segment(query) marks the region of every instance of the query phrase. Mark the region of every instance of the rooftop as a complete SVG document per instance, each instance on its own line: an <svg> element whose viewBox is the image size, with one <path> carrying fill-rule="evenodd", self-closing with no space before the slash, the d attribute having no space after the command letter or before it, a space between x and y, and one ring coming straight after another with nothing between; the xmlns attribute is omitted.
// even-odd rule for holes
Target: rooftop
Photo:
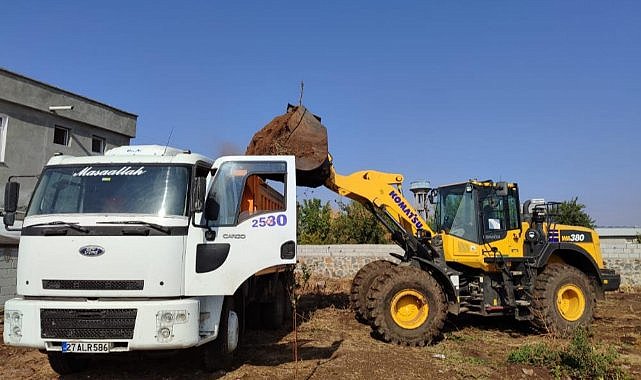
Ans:
<svg viewBox="0 0 641 380"><path fill-rule="evenodd" d="M74 93L56 86L37 80L9 70L0 66L0 73L17 78L18 79L29 82L36 85L46 87L51 90L70 96L77 98L89 103L100 106L109 108L113 111L127 115L133 117L139 117L137 115L95 100L79 94Z"/></svg>

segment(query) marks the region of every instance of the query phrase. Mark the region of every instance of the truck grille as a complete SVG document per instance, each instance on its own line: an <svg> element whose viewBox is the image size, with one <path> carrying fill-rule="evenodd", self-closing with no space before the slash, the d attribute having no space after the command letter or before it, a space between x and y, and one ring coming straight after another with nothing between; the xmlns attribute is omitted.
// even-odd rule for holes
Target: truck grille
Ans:
<svg viewBox="0 0 641 380"><path fill-rule="evenodd" d="M41 337L52 339L132 339L134 330L137 311L136 309L40 309L41 331Z"/></svg>
<svg viewBox="0 0 641 380"><path fill-rule="evenodd" d="M43 289L56 290L143 290L144 286L144 280L42 280Z"/></svg>

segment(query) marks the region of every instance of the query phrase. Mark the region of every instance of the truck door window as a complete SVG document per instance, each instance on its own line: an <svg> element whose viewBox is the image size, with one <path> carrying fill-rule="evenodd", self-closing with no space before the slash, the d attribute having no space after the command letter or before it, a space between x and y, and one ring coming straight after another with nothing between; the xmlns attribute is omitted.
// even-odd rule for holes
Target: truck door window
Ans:
<svg viewBox="0 0 641 380"><path fill-rule="evenodd" d="M282 162L225 162L217 171L207 197L207 202L213 202L217 204L218 214L215 219L206 221L209 226L226 226L235 225L259 213L285 210L285 199L284 195L286 172L286 164Z"/></svg>
<svg viewBox="0 0 641 380"><path fill-rule="evenodd" d="M259 175L253 174L247 177L243 191L240 207L240 211L238 221L239 223L256 214L273 211L285 211L284 196L284 186L279 182L263 179ZM280 187L283 191L276 190Z"/></svg>

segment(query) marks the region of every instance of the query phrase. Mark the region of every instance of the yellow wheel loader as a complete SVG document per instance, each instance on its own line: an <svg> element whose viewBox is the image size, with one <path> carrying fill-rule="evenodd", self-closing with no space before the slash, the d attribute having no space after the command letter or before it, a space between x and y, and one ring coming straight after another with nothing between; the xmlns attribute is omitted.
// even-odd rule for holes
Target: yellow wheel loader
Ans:
<svg viewBox="0 0 641 380"><path fill-rule="evenodd" d="M604 298L604 292L618 290L621 276L605 267L602 259L598 234L592 229L555 223L558 204L526 201L521 209L517 183L472 180L435 188L419 187L412 189L419 201L435 204L435 228L430 227L422 214L417 211L404 196L401 188L403 175L367 170L347 175L336 174L328 148L326 130L320 119L302 106L289 106L286 114L277 117L254 136L247 149L247 154L291 154L296 156L298 185L313 187L322 185L367 207L390 232L394 242L404 249L404 255L391 254L401 263L380 260L364 266L354 277L351 298L358 319L370 324L373 330L385 341L412 346L421 346L432 343L440 334L447 314L471 313L486 316L509 315L519 320L529 321L542 330L558 335L564 335L578 327L588 325L592 320L597 300Z"/></svg>

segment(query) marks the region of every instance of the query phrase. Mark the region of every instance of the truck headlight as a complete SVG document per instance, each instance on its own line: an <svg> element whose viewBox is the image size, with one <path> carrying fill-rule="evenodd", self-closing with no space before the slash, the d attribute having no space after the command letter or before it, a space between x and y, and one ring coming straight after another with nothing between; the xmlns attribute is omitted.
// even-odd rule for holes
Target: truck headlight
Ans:
<svg viewBox="0 0 641 380"><path fill-rule="evenodd" d="M184 311L179 311L176 315L176 319L175 317L176 323L181 324L186 322L188 318L187 313Z"/></svg>
<svg viewBox="0 0 641 380"><path fill-rule="evenodd" d="M168 324L172 324L174 320L174 316L172 312L166 311L162 313L161 317L161 321L164 323Z"/></svg>
<svg viewBox="0 0 641 380"><path fill-rule="evenodd" d="M156 319L157 325L156 340L162 343L170 342L173 338L173 328L175 324L183 324L187 322L189 317L186 310L162 310L157 312Z"/></svg>
<svg viewBox="0 0 641 380"><path fill-rule="evenodd" d="M22 326L23 316L21 312L13 310L5 310L5 328L7 329L8 333L9 340L12 342L19 342L22 337Z"/></svg>
<svg viewBox="0 0 641 380"><path fill-rule="evenodd" d="M168 328L164 327L159 330L159 336L163 339L169 339L171 336L171 330Z"/></svg>

